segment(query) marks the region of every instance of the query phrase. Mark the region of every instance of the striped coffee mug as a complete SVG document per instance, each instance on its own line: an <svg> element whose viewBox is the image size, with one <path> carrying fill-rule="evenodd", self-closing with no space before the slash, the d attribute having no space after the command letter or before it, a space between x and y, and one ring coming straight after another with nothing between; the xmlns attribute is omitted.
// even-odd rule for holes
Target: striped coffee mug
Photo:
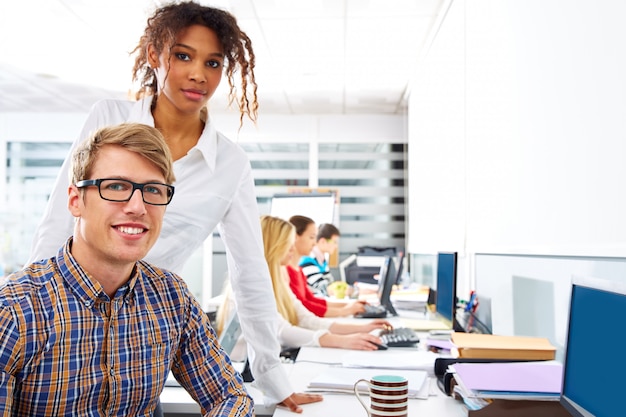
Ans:
<svg viewBox="0 0 626 417"><path fill-rule="evenodd" d="M371 379L361 379L356 382L354 386L354 391L358 400L365 409L369 417L407 417L408 409L408 380L402 376L390 375L380 375L371 377ZM361 397L359 385L367 382L370 399L370 406L367 405Z"/></svg>

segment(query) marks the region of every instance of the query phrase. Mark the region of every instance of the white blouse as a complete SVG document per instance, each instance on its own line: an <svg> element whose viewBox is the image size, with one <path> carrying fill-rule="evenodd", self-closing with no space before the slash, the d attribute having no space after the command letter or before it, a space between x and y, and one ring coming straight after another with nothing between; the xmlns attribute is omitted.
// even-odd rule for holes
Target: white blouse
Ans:
<svg viewBox="0 0 626 417"><path fill-rule="evenodd" d="M298 320L298 325L294 326L286 319L280 316L278 327L278 334L280 342L283 347L292 347L313 346L320 347L319 338L323 335L329 332L329 328L333 324L332 320L321 318L309 311L293 293L289 288L289 293L296 309Z"/></svg>

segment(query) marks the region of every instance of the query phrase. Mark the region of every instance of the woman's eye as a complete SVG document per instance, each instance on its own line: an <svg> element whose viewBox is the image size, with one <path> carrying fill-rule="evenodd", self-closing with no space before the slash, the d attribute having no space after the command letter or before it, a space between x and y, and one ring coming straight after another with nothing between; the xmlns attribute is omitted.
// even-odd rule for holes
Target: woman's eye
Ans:
<svg viewBox="0 0 626 417"><path fill-rule="evenodd" d="M188 61L190 60L189 55L188 55L184 53L176 53L175 55L177 59L181 60L182 61Z"/></svg>
<svg viewBox="0 0 626 417"><path fill-rule="evenodd" d="M208 66L212 68L220 68L222 64L221 63L220 61L212 60L211 60L207 62L207 66Z"/></svg>

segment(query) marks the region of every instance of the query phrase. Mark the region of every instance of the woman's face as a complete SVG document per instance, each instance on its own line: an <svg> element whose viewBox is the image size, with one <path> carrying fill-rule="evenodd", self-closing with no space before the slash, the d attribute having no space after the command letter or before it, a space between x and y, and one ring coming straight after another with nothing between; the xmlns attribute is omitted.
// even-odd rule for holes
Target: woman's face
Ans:
<svg viewBox="0 0 626 417"><path fill-rule="evenodd" d="M155 49L150 45L148 50L149 64L154 68L158 84L159 96L157 102L157 107L165 101L179 112L184 114L197 113L205 106L218 87L223 73L224 55L221 44L213 30L201 25L193 25L181 30L176 39L176 42L170 51L165 50L158 57Z"/></svg>
<svg viewBox="0 0 626 417"><path fill-rule="evenodd" d="M296 236L295 246L297 255L302 256L308 256L311 252L316 243L317 227L315 223L310 223L307 227L304 232L300 235Z"/></svg>
<svg viewBox="0 0 626 417"><path fill-rule="evenodd" d="M291 263L296 251L295 246L291 244L280 261L280 265L282 266L287 265Z"/></svg>

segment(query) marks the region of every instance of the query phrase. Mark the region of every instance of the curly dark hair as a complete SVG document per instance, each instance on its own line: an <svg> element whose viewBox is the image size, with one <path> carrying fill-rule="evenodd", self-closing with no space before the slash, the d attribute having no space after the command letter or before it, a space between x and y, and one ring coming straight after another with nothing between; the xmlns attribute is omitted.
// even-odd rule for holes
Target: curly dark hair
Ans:
<svg viewBox="0 0 626 417"><path fill-rule="evenodd" d="M148 62L148 45L152 44L159 55L164 51L170 51L180 31L192 25L202 25L214 31L223 47L225 59L224 64L229 86L229 106L236 100L240 111L240 123L243 123L243 118L245 114L255 123L258 111L257 86L254 73L255 61L255 56L250 38L240 29L234 16L228 12L220 9L204 6L191 1L177 3L172 3L157 9L152 16L148 18L146 28L137 45L131 54L137 54L132 72L132 80L140 82L140 87L136 94L137 99L149 95L153 95L156 101L157 89L157 80ZM237 88L234 75L239 68L240 74L240 80L241 93L237 98Z"/></svg>

